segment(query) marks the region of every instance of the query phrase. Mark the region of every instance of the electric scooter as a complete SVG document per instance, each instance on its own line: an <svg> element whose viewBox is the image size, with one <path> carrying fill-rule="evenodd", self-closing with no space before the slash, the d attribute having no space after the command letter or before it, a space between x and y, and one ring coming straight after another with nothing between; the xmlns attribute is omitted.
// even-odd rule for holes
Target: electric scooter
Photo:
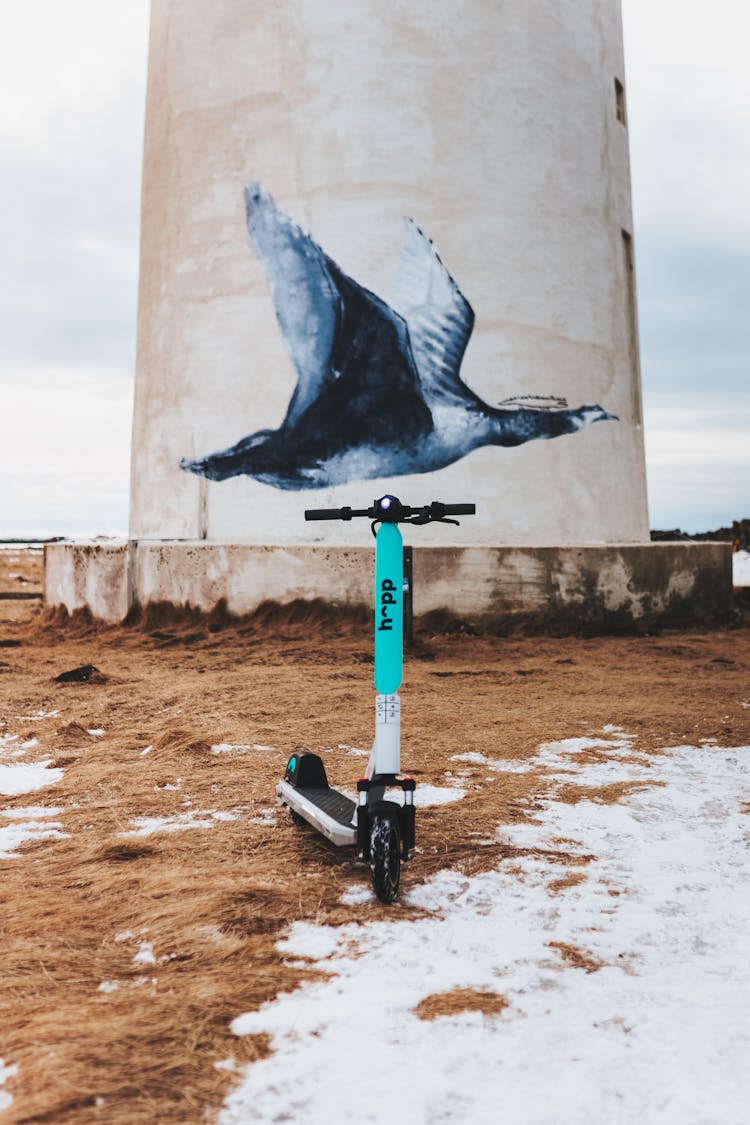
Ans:
<svg viewBox="0 0 750 1125"><path fill-rule="evenodd" d="M376 734L365 775L357 783L358 799L357 803L330 786L322 760L314 753L292 754L287 764L284 777L275 788L278 803L289 807L294 821L309 823L336 846L355 846L370 865L374 893L385 903L393 902L399 890L401 860L408 861L415 842L415 780L400 775L400 699L397 693L402 681L403 647L403 539L398 524L423 525L434 522L458 524L451 516L475 514L475 504L444 504L436 501L418 508L405 505L395 496L383 495L369 509L317 509L305 511L305 520L350 520L361 516L370 519L376 540L375 563L374 670L376 697ZM387 790L401 789L404 803L385 798Z"/></svg>

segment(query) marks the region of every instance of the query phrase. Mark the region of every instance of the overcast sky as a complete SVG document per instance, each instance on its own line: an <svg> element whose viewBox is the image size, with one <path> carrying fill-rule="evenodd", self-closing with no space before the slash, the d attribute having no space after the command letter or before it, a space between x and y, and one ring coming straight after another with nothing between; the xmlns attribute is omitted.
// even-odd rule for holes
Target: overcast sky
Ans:
<svg viewBox="0 0 750 1125"><path fill-rule="evenodd" d="M0 534L107 533L126 530L138 253L138 218L148 18L147 0L28 0L22 5L5 2L0 57ZM750 514L750 85L746 56L750 33L750 8L741 0L623 0L627 86L651 527L706 530Z"/></svg>

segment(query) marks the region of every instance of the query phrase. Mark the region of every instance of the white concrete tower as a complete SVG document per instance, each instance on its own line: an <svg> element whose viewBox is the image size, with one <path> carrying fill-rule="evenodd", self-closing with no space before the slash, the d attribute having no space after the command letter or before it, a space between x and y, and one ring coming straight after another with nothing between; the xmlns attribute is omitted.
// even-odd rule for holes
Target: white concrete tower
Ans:
<svg viewBox="0 0 750 1125"><path fill-rule="evenodd" d="M364 506L387 490L407 503L475 501L478 515L458 528L435 526L413 530L416 612L446 606L467 617L496 619L520 611L604 621L668 615L700 602L703 614L724 613L731 597L730 557L719 545L648 545L628 143L620 0L411 0L410 4L357 0L153 0L145 148L130 540L121 546L48 549L47 601L117 620L134 604L159 600L247 612L267 598L319 597L369 602L373 544L366 524L305 524L304 507ZM498 406L523 396L558 396L574 409L596 403L618 420L602 420L564 436L507 447L495 444ZM476 316L458 375L458 363L471 323L465 305L418 234L408 269L398 264L405 215L429 237ZM227 479L209 479L222 451L253 435ZM389 335L402 342L376 364L373 347ZM306 229L336 266L321 257ZM248 218L243 197L253 187Z"/></svg>
<svg viewBox="0 0 750 1125"><path fill-rule="evenodd" d="M648 538L633 261L632 220L619 0L506 0L436 0L384 5L371 0L217 0L153 0L143 188L141 276L130 534L134 539L199 540L263 544L368 543L368 528L304 525L303 507L361 504L388 489L413 502L436 497L477 502L479 517L460 531L429 530L423 541L494 546L637 542ZM247 232L242 189L258 181L348 275L389 302L394 292L404 216L412 216L431 240L477 316L460 375L490 406L523 394L559 396L575 406L597 402L620 419L551 441L534 441L514 449L484 446L434 473L353 481L325 491L281 490L245 474L216 483L180 471L179 462L226 448L252 432L280 427L297 378L276 317L269 283Z"/></svg>

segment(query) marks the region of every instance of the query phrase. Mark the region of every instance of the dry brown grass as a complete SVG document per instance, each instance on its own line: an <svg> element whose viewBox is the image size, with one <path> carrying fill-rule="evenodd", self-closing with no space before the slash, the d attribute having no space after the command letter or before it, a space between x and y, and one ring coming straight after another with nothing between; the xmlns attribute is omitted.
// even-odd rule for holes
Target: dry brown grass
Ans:
<svg viewBox="0 0 750 1125"><path fill-rule="evenodd" d="M314 975L316 967L289 967L275 947L280 934L298 918L330 924L416 914L407 905L343 907L340 894L366 875L360 863L279 813L273 824L273 787L290 753L303 747L322 752L330 776L352 786L363 762L340 745L368 748L371 736L372 688L366 620L359 614L334 613L320 605L262 612L253 619L232 623L221 609L209 618L155 607L124 629L99 629L81 614L73 621L36 614L24 623L0 622L0 657L10 668L0 679L0 718L11 732L40 740L27 757L49 758L66 770L62 782L39 793L2 801L3 807L58 806L66 838L29 844L14 858L0 862L0 1057L20 1068L7 1087L15 1098L8 1121L132 1125L149 1122L202 1122L216 1111L234 1078L213 1064L231 1056L238 1062L260 1057L271 1048L265 1037L234 1037L230 1020ZM533 755L540 742L592 733L613 722L640 736L640 750L714 737L723 742L750 743L750 710L741 708L743 680L716 656L750 664L750 632L682 634L679 653L663 638L499 638L422 632L407 664L404 691L404 764L420 783L446 784L446 770L468 791L461 805L422 810L418 818L418 852L403 873L408 887L449 866L468 873L515 862L529 851L496 842L495 827L527 817L547 782L541 773L489 773L484 765L450 760L464 750L513 759ZM135 817L175 817L189 810L233 815L209 828L131 836ZM562 847L550 854L560 865L559 894L585 877L586 860ZM107 682L59 685L54 675L87 662L102 670ZM156 964L134 962L143 941L152 945ZM221 741L251 748L219 756L210 747ZM596 799L620 799L629 790L609 788ZM468 1004L468 997L450 993L440 1004ZM61 714L32 722L37 710ZM112 991L99 991L101 982L119 982Z"/></svg>
<svg viewBox="0 0 750 1125"><path fill-rule="evenodd" d="M549 947L555 949L565 961L573 967L582 969L588 973L593 973L604 967L605 962L596 957L592 954L572 944L559 941L548 942Z"/></svg>
<svg viewBox="0 0 750 1125"><path fill-rule="evenodd" d="M574 805L583 801L589 801L599 804L615 804L636 793L665 784L661 782L629 781L622 781L596 787L571 784L560 787L556 792L557 798L568 804Z"/></svg>
<svg viewBox="0 0 750 1125"><path fill-rule="evenodd" d="M442 1017L453 1016L467 1011L478 1012L490 1017L500 1015L508 1006L508 1001L497 993L469 988L457 988L446 992L433 994L425 998L413 1009L419 1019L429 1021Z"/></svg>
<svg viewBox="0 0 750 1125"><path fill-rule="evenodd" d="M586 875L584 871L573 871L560 878L548 883L548 890L552 893L559 894L585 881Z"/></svg>

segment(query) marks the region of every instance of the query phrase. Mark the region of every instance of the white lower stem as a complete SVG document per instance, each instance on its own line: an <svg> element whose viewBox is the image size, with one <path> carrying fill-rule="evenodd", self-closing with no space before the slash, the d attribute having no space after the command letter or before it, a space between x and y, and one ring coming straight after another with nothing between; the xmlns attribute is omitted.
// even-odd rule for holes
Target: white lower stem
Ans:
<svg viewBox="0 0 750 1125"><path fill-rule="evenodd" d="M400 699L397 693L393 695L377 695L376 700L376 735L365 776L370 779L376 774L400 774Z"/></svg>

